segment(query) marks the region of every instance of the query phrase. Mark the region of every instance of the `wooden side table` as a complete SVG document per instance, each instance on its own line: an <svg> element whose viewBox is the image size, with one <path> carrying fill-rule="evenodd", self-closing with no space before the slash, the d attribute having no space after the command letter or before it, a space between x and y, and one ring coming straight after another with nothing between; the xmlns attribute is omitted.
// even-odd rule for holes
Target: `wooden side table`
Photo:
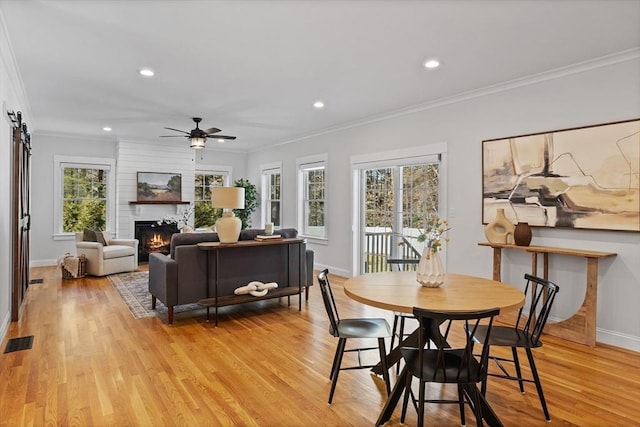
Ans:
<svg viewBox="0 0 640 427"><path fill-rule="evenodd" d="M290 286L291 268L295 268L303 262L305 254L303 248L306 240L296 238L281 238L283 239L252 240L240 241L233 243L207 242L197 243L198 248L207 252L207 297L197 302L207 309L207 322L210 318L210 307L214 308L215 327L218 327L218 311L219 307L287 296L290 306L290 296L298 295L299 311L302 307L302 276L296 286ZM287 246L286 264L290 267L287 271L287 286L271 290L264 296L259 297L248 295L218 295L218 287L220 279L220 271L225 269L224 274L229 274L228 267L220 262L221 251L231 251L249 247L270 246L272 245L283 245ZM216 272L212 275L209 270L210 256L215 256ZM213 282L214 295L209 295L209 282ZM296 255L300 258L296 260Z"/></svg>
<svg viewBox="0 0 640 427"><path fill-rule="evenodd" d="M586 291L582 304L572 316L562 321L546 323L545 333L592 347L596 346L597 295L598 275L598 261L603 258L616 256L616 253L583 250L542 246L519 246L511 244L485 243L479 243L480 246L493 247L493 280L501 281L501 249L512 249L530 252L532 257L532 274L538 276L538 253L543 255L543 278L549 280L548 262L549 254L554 254L584 257L587 262Z"/></svg>

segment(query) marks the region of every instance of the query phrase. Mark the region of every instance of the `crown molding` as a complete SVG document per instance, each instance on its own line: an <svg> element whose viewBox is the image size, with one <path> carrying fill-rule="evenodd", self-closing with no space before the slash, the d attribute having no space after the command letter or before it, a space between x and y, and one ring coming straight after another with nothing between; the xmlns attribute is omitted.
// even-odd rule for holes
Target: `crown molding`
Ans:
<svg viewBox="0 0 640 427"><path fill-rule="evenodd" d="M635 48L547 71L465 92L425 103L419 104L380 114L371 116L355 121L328 128L312 133L256 149L250 152L264 151L274 147L303 141L312 138L398 117L441 107L514 89L560 78L620 63L636 60L640 57L640 48Z"/></svg>

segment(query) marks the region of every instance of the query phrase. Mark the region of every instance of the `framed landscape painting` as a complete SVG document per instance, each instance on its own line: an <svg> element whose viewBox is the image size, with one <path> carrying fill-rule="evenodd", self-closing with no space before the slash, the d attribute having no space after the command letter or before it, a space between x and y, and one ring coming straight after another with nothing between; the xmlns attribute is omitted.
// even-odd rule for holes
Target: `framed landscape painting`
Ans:
<svg viewBox="0 0 640 427"><path fill-rule="evenodd" d="M482 169L483 173L483 224L491 222L500 208L504 209L506 216L513 222L527 222L531 226L630 231L640 231L640 119L483 141Z"/></svg>
<svg viewBox="0 0 640 427"><path fill-rule="evenodd" d="M166 202L181 201L181 174L169 173L145 172L137 172L137 202Z"/></svg>

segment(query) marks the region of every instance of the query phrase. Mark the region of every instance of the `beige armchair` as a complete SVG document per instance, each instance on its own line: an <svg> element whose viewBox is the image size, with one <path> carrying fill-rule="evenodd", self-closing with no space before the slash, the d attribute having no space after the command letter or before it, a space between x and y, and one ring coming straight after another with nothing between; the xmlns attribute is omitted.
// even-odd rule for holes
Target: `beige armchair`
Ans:
<svg viewBox="0 0 640 427"><path fill-rule="evenodd" d="M84 234L81 232L76 233L76 248L78 256L85 255L87 262L86 270L88 274L96 276L103 276L117 273L135 271L138 266L138 245L139 243L137 239L114 239L109 232L102 232L106 245L96 241L84 241Z"/></svg>

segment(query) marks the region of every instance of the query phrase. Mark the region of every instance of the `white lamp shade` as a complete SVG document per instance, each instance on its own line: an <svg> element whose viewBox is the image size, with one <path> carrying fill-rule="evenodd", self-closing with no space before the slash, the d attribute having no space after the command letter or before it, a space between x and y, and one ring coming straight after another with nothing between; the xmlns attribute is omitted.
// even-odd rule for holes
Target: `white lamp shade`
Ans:
<svg viewBox="0 0 640 427"><path fill-rule="evenodd" d="M244 209L245 203L245 189L242 187L214 187L211 189L212 205L214 208L233 209Z"/></svg>

